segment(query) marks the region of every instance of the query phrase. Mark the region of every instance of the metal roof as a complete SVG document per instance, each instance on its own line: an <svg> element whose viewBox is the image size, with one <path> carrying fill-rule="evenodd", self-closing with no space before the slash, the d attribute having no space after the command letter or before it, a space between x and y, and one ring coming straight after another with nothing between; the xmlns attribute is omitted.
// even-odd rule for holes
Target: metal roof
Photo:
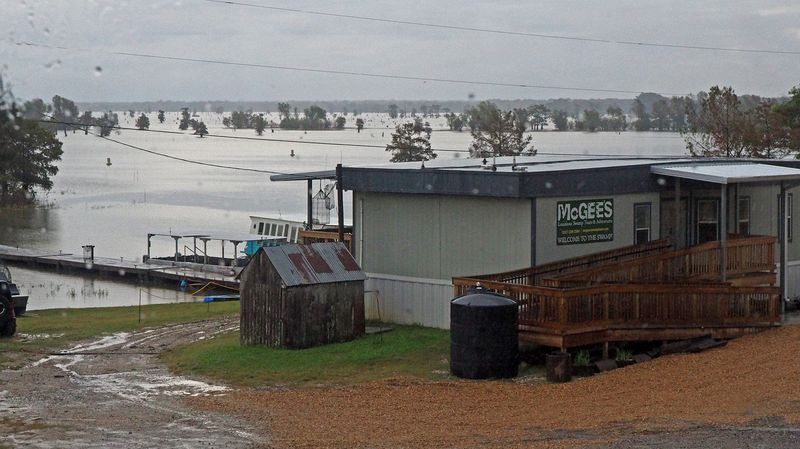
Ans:
<svg viewBox="0 0 800 449"><path fill-rule="evenodd" d="M326 242L324 243L313 243L309 245L299 245L295 244L264 248L262 249L280 276L286 287L340 282L365 280L366 276L342 242Z"/></svg>
<svg viewBox="0 0 800 449"><path fill-rule="evenodd" d="M669 165L656 165L651 167L651 172L655 174L720 184L766 182L794 180L800 180L800 169L762 163L744 162L734 163L700 163Z"/></svg>
<svg viewBox="0 0 800 449"><path fill-rule="evenodd" d="M437 159L423 163L417 162L342 167L342 185L344 190L381 193L455 195L472 197L527 198L624 194L659 191L666 188L665 178L672 176L683 177L701 182L776 182L788 179L796 179L794 169L800 169L800 160L794 159L761 160L724 158L702 158L663 156L604 156L588 154L584 155L543 155L496 158L495 170L491 170L492 161L488 157L487 164L477 158L455 159ZM721 176L710 167L691 174L691 168L675 172L663 167L691 167L695 166L722 167L732 164L750 164L758 168L759 175L754 171L732 172L739 169L723 169L729 176ZM290 180L281 176L273 176L272 181Z"/></svg>

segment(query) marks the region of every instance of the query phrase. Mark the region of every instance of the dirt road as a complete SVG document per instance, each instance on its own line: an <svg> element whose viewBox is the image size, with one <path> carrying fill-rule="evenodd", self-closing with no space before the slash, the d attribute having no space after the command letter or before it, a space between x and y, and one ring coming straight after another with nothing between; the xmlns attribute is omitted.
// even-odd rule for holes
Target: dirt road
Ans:
<svg viewBox="0 0 800 449"><path fill-rule="evenodd" d="M357 385L274 390L240 390L224 396L187 399L203 409L241 415L269 430L277 447L296 448L621 448L761 448L800 449L800 363L796 356L800 351L800 325L792 325L731 341L727 346L698 354L673 355L565 384L531 384L518 381L473 381L430 382L400 378Z"/></svg>
<svg viewBox="0 0 800 449"><path fill-rule="evenodd" d="M31 360L23 369L0 371L0 446L47 448L101 448L208 447L241 448L268 446L268 440L234 417L194 410L185 405L184 397L227 394L228 388L172 375L157 361L157 354L164 350L238 327L238 317L167 326L133 333L120 333L75 346L58 355L42 355Z"/></svg>

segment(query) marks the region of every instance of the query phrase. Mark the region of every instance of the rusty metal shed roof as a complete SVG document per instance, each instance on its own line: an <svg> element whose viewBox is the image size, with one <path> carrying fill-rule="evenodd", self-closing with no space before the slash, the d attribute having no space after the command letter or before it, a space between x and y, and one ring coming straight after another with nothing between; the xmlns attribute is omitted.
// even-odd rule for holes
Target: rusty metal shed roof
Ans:
<svg viewBox="0 0 800 449"><path fill-rule="evenodd" d="M307 245L296 244L275 246L262 249L281 277L286 287L340 282L365 280L366 276L342 242L326 242Z"/></svg>

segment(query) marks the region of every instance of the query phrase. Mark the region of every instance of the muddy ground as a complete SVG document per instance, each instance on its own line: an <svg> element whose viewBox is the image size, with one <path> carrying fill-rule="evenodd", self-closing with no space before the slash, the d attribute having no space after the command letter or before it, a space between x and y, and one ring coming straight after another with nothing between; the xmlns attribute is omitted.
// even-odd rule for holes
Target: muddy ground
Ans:
<svg viewBox="0 0 800 449"><path fill-rule="evenodd" d="M237 328L236 317L113 335L71 347L62 354L33 356L22 369L0 371L0 446L45 448L254 447L299 448L671 448L800 449L800 326L794 325L732 341L728 346L699 354L675 355L565 384L544 384L525 380L477 382L467 381L432 382L401 378L348 386L324 386L235 390L169 373L157 359L158 352Z"/></svg>
<svg viewBox="0 0 800 449"><path fill-rule="evenodd" d="M74 346L63 351L63 355L31 355L22 369L0 371L0 446L43 448L136 448L171 447L247 448L267 446L269 440L238 418L192 409L182 398L228 393L227 387L171 375L156 358L159 352L189 342L211 337L216 333L238 328L238 317L167 326L139 332L116 334Z"/></svg>

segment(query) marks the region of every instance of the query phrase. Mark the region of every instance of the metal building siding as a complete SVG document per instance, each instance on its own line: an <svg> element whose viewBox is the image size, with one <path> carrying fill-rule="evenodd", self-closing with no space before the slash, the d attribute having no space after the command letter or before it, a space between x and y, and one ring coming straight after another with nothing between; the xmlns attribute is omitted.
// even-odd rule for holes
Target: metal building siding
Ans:
<svg viewBox="0 0 800 449"><path fill-rule="evenodd" d="M454 276L509 270L528 266L530 262L531 199L496 199L453 196L356 193L355 198L355 218L356 246L362 267L366 272L427 279L449 280Z"/></svg>
<svg viewBox="0 0 800 449"><path fill-rule="evenodd" d="M453 288L448 281L417 279L405 279L370 273L366 283L365 304L365 314L367 319L404 324L420 325L445 329L449 328L449 307L450 301L453 297Z"/></svg>
<svg viewBox="0 0 800 449"><path fill-rule="evenodd" d="M279 274L285 286L290 287L301 285L306 285L365 280L366 276L342 242L329 242L327 243L313 243L309 245L283 245L274 247L264 248L265 253Z"/></svg>

